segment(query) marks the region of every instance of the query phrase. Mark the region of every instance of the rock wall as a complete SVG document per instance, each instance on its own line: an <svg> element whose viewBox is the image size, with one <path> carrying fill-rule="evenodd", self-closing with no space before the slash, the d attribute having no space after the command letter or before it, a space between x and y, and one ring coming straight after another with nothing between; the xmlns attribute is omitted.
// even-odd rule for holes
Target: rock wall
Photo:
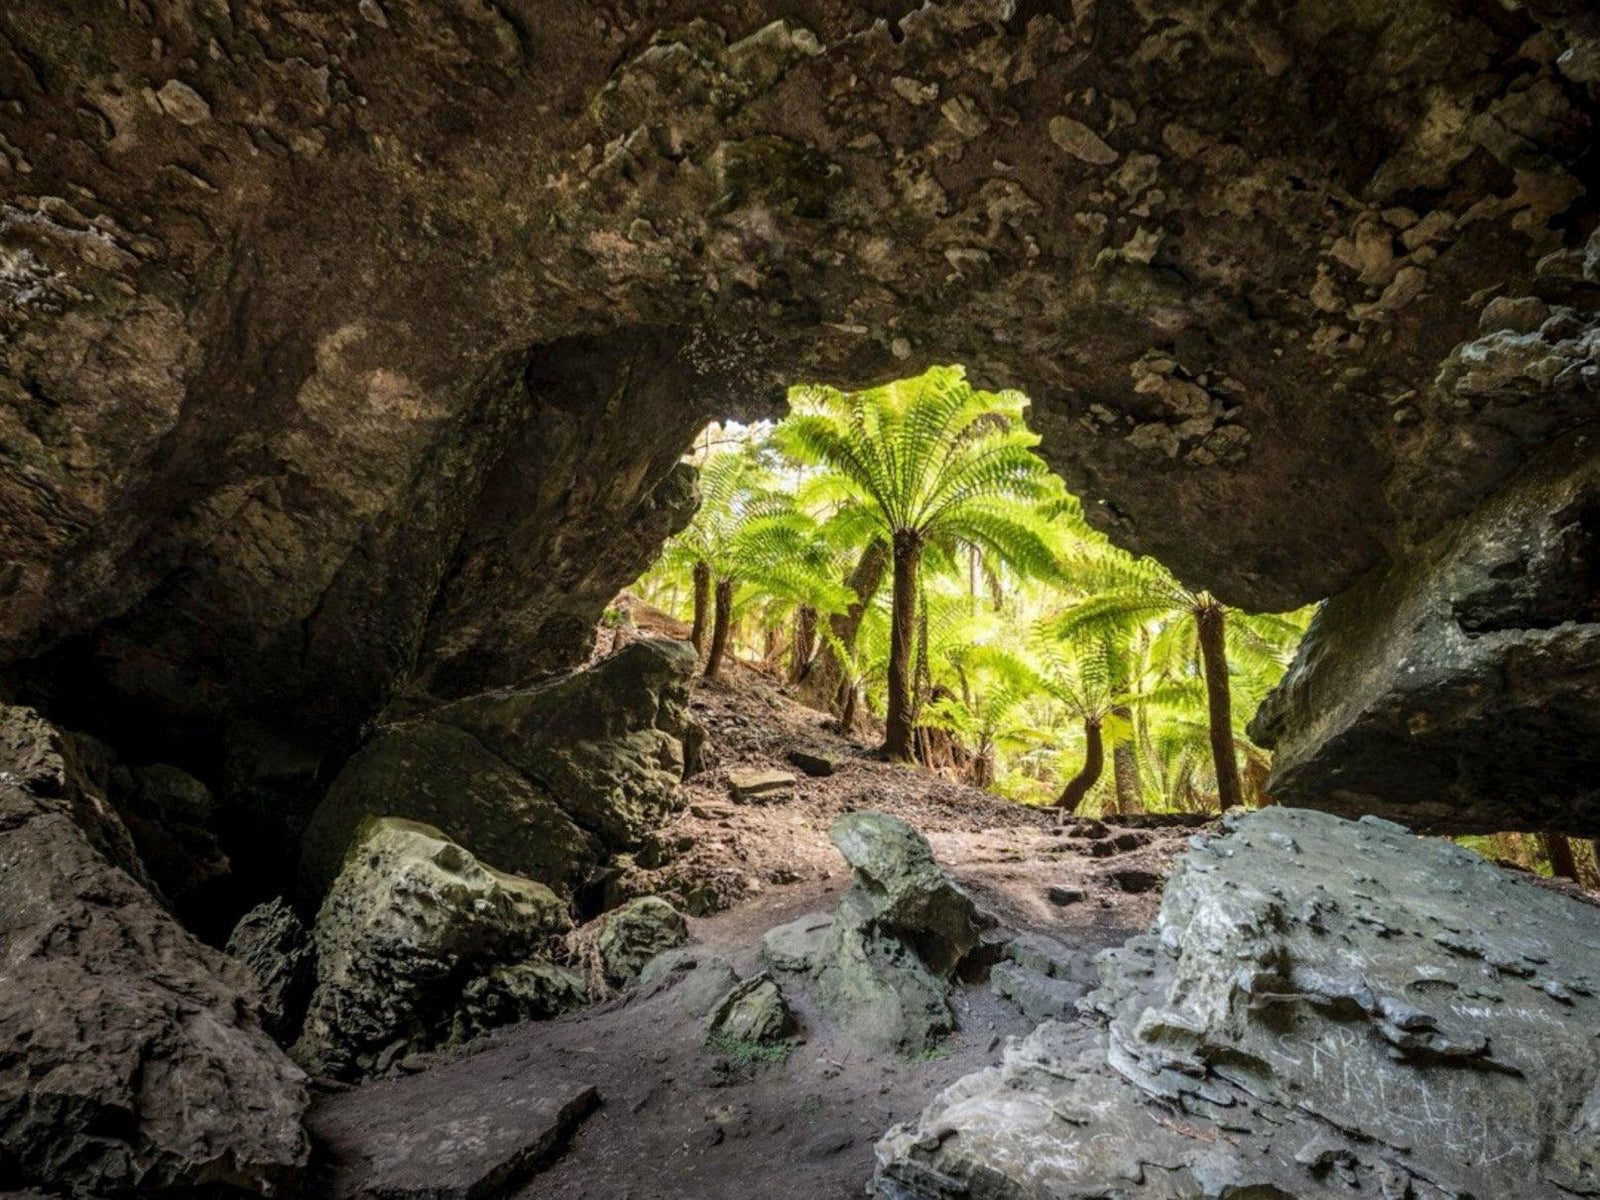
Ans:
<svg viewBox="0 0 1600 1200"><path fill-rule="evenodd" d="M1404 565L1376 573L1320 609L1290 670L1249 727L1253 738L1276 749L1268 791L1277 797L1345 813L1382 812L1428 829L1489 832L1506 829L1551 829L1572 834L1600 833L1600 448L1582 435L1556 446L1450 532L1429 543Z"/></svg>
<svg viewBox="0 0 1600 1200"><path fill-rule="evenodd" d="M1067 8L994 0L897 5L800 0L781 19L742 0L625 0L602 7L524 0L455 7L405 0L345 5L155 1L87 19L52 0L16 0L0 19L0 502L8 558L0 593L0 658L6 689L112 742L139 741L218 790L246 847L285 845L371 715L407 686L456 697L578 661L590 619L687 512L690 489L671 464L709 415L771 412L797 377L861 384L950 359L1033 395L1047 453L1112 533L1239 603L1277 609L1334 592L1468 508L1534 445L1591 416L1534 370L1513 403L1433 387L1442 362L1465 355L1489 296L1540 298L1595 220L1586 186L1595 102L1596 18L1575 0L1492 6L1456 0L1293 0L1243 11L1219 0L1109 0Z"/></svg>
<svg viewBox="0 0 1600 1200"><path fill-rule="evenodd" d="M1169 881L1153 931L1099 957L1104 986L1083 1002L1095 1025L1046 1024L1006 1049L1004 1065L960 1080L913 1124L893 1129L879 1145L879 1194L896 1200L1218 1196L1311 1197L1362 1195L1430 1200L1461 1196L1591 1197L1600 1178L1600 1058L1593 1035L1600 1010L1600 908L1500 870L1455 844L1418 838L1371 816L1355 822L1304 810L1268 808L1232 821L1226 837L1198 839Z"/></svg>
<svg viewBox="0 0 1600 1200"><path fill-rule="evenodd" d="M300 1124L307 1104L304 1077L264 1033L257 1019L255 982L244 967L194 939L146 890L121 821L88 787L63 738L30 710L0 706L0 1189L40 1186L100 1196L234 1188L260 1195L289 1194L299 1180L310 1147Z"/></svg>

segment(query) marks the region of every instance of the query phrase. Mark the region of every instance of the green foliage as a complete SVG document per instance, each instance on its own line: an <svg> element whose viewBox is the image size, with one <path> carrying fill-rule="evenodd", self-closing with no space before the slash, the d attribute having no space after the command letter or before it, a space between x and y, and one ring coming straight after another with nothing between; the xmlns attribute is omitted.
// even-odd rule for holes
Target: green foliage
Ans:
<svg viewBox="0 0 1600 1200"><path fill-rule="evenodd" d="M748 1068L757 1065L767 1065L781 1063L787 1060L795 1047L789 1042L766 1043L737 1038L725 1033L716 1033L707 1038L707 1047L714 1053L727 1059L736 1066Z"/></svg>

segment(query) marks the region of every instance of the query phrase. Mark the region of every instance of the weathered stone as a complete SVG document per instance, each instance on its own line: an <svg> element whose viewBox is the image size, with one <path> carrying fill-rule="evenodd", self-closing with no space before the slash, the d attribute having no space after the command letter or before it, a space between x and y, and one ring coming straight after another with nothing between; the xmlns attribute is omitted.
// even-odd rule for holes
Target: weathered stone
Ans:
<svg viewBox="0 0 1600 1200"><path fill-rule="evenodd" d="M1008 940L1003 951L1004 957L1023 968L1043 976L1059 979L1071 979L1086 983L1097 981L1097 977L1092 963L1083 951L1074 949L1046 935L1035 933L1021 933Z"/></svg>
<svg viewBox="0 0 1600 1200"><path fill-rule="evenodd" d="M469 982L463 989L455 1009L450 1041L464 1042L497 1028L525 1021L548 1019L583 1006L589 999L584 977L572 968L537 961L528 961L494 968Z"/></svg>
<svg viewBox="0 0 1600 1200"><path fill-rule="evenodd" d="M877 812L849 813L832 822L830 837L852 867L854 880L840 902L814 961L815 996L826 1015L869 1045L912 1053L926 1050L956 1026L948 1001L950 973L980 941L979 917L971 898L939 868L925 839L904 822Z"/></svg>
<svg viewBox="0 0 1600 1200"><path fill-rule="evenodd" d="M776 969L791 971L809 971L814 965L832 921L831 913L810 913L767 931L763 936L761 945L763 957Z"/></svg>
<svg viewBox="0 0 1600 1200"><path fill-rule="evenodd" d="M543 1079L509 1071L496 1080L473 1077L463 1083L455 1075L469 1063L449 1064L399 1080L378 1082L318 1100L307 1123L327 1155L327 1192L330 1200L383 1197L393 1200L471 1200L509 1194L558 1154L582 1121L600 1105L595 1087L565 1079Z"/></svg>
<svg viewBox="0 0 1600 1200"><path fill-rule="evenodd" d="M641 992L647 995L670 989L673 997L686 1012L695 1017L702 1017L739 982L738 976L725 958L692 948L679 948L666 951L651 959L640 972L638 982Z"/></svg>
<svg viewBox="0 0 1600 1200"><path fill-rule="evenodd" d="M1062 885L1050 885L1047 890L1047 899L1056 906L1064 907L1082 902L1086 897L1085 891L1081 888Z"/></svg>
<svg viewBox="0 0 1600 1200"><path fill-rule="evenodd" d="M808 747L796 747L788 753L787 760L809 777L827 777L836 773L843 760L840 755L830 750Z"/></svg>
<svg viewBox="0 0 1600 1200"><path fill-rule="evenodd" d="M1494 831L1509 828L1600 832L1600 598L1595 563L1600 560L1600 456L1588 439L1577 439L1533 465L1462 524L1425 547L1414 563L1375 575L1322 607L1281 685L1266 699L1251 726L1252 736L1275 749L1271 794L1350 814L1378 810L1427 829Z"/></svg>
<svg viewBox="0 0 1600 1200"><path fill-rule="evenodd" d="M645 896L630 901L605 915L595 943L606 978L613 986L621 986L633 981L650 961L663 952L683 944L688 938L687 924L683 916L665 901L655 896Z"/></svg>
<svg viewBox="0 0 1600 1200"><path fill-rule="evenodd" d="M315 979L315 957L310 933L294 910L281 896L255 907L241 917L226 942L225 952L245 964L255 976L260 992L262 1025L281 1045L290 1045L296 1040Z"/></svg>
<svg viewBox="0 0 1600 1200"><path fill-rule="evenodd" d="M1079 980L1052 977L1014 962L1003 962L992 968L990 984L995 993L1013 1002L1027 1018L1035 1022L1070 1019L1076 1015L1076 1003L1088 990L1087 985Z"/></svg>
<svg viewBox="0 0 1600 1200"><path fill-rule="evenodd" d="M1162 886L1163 878L1161 874L1153 870L1136 867L1119 867L1108 872L1108 878L1122 891L1135 894L1141 894L1156 890Z"/></svg>
<svg viewBox="0 0 1600 1200"><path fill-rule="evenodd" d="M1445 1197L1583 1195L1600 1171L1600 1122L1595 1118L1600 1066L1592 1048L1600 1007L1600 909L1506 872L1452 843L1420 839L1389 822L1270 807L1229 822L1231 833L1190 850L1173 873L1153 932L1099 957L1104 986L1086 999L1105 1027L1049 1023L1007 1050L1003 1066L960 1080L912 1126L896 1127L879 1146L879 1192L896 1200L972 1197L1181 1197L1201 1195Z"/></svg>
<svg viewBox="0 0 1600 1200"><path fill-rule="evenodd" d="M736 1042L764 1044L780 1041L795 1030L796 1022L779 986L770 975L764 973L738 983L713 1005L705 1020L707 1039L726 1039Z"/></svg>
<svg viewBox="0 0 1600 1200"><path fill-rule="evenodd" d="M753 804L780 802L793 797L796 781L795 776L790 772L756 768L734 768L726 772L730 793L737 802Z"/></svg>
<svg viewBox="0 0 1600 1200"><path fill-rule="evenodd" d="M89 790L60 734L28 709L0 706L0 1064L0 1183L100 1196L222 1187L263 1195L287 1194L296 1186L310 1149L300 1123L307 1101L303 1078L255 1020L254 987L244 967L194 939L110 854L131 863L131 844L112 811Z"/></svg>
<svg viewBox="0 0 1600 1200"><path fill-rule="evenodd" d="M333 879L355 827L368 816L394 815L434 824L450 838L506 870L566 891L583 882L602 856L635 846L679 806L689 678L696 666L692 648L675 641L648 639L635 642L589 668L535 687L470 697L382 731L351 759L317 809L303 841L302 872L308 886L320 891Z"/></svg>
<svg viewBox="0 0 1600 1200"><path fill-rule="evenodd" d="M563 904L544 885L493 870L430 826L394 817L368 820L357 833L343 868L320 908L314 928L318 980L293 1057L310 1071L340 1080L372 1072L381 1053L396 1044L422 1050L448 1039L462 989L494 968L527 961L569 925Z"/></svg>

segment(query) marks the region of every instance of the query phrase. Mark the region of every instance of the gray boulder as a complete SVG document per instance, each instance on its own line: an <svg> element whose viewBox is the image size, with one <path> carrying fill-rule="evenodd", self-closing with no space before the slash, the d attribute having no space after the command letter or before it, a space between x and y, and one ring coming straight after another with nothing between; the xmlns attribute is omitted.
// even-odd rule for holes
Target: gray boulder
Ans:
<svg viewBox="0 0 1600 1200"><path fill-rule="evenodd" d="M645 896L630 901L605 915L595 943L606 980L613 986L623 986L635 980L647 964L663 952L682 945L688 938L687 923L682 915L667 902L655 896Z"/></svg>
<svg viewBox="0 0 1600 1200"><path fill-rule="evenodd" d="M761 949L763 957L776 969L791 971L809 971L814 966L832 923L832 915L825 913L808 913L795 920L773 928L763 935Z"/></svg>
<svg viewBox="0 0 1600 1200"><path fill-rule="evenodd" d="M310 933L293 909L281 896L251 909L238 921L225 946L226 953L247 965L259 984L263 1027L283 1046L294 1043L315 979L315 957Z"/></svg>
<svg viewBox="0 0 1600 1200"><path fill-rule="evenodd" d="M830 837L853 868L854 881L840 902L814 962L815 995L824 1012L854 1036L875 1047L913 1053L925 1050L954 1028L954 1016L948 1003L949 977L964 956L978 944L981 931L977 910L970 897L938 867L924 838L904 822L882 814L867 812L843 815L830 827Z"/></svg>
<svg viewBox="0 0 1600 1200"><path fill-rule="evenodd" d="M397 816L430 823L460 844L502 868L566 892L584 880L601 859L636 846L680 806L679 785L685 773L685 738L690 736L687 690L696 662L692 648L673 640L641 639L588 668L533 687L474 695L380 730L345 766L312 817L303 841L301 875L308 888L320 894L333 881L356 827L369 816Z"/></svg>
<svg viewBox="0 0 1600 1200"><path fill-rule="evenodd" d="M668 990L682 1008L693 1016L702 1017L740 981L727 959L690 947L667 950L648 962L638 976L638 986L646 997Z"/></svg>
<svg viewBox="0 0 1600 1200"><path fill-rule="evenodd" d="M454 1015L450 1038L451 1042L465 1042L500 1027L526 1021L548 1019L583 1006L589 1000L584 976L571 968L540 961L528 961L495 968L471 981L463 988Z"/></svg>
<svg viewBox="0 0 1600 1200"><path fill-rule="evenodd" d="M990 984L995 993L1010 1001L1031 1021L1064 1020L1075 1016L1077 1001L1089 990L1084 982L1075 979L1053 977L1009 961L996 964L990 974Z"/></svg>
<svg viewBox="0 0 1600 1200"><path fill-rule="evenodd" d="M498 967L526 962L548 947L569 925L563 903L544 885L487 867L433 827L395 818L370 819L359 831L343 869L321 906L314 928L318 980L293 1057L312 1072L344 1080L372 1072L394 1046L425 1050L450 1038L464 989Z"/></svg>
<svg viewBox="0 0 1600 1200"><path fill-rule="evenodd" d="M307 1104L305 1079L256 1021L253 982L242 965L191 937L142 885L128 834L109 807L88 786L62 736L30 710L0 705L0 1063L0 1175L4 1184L101 1196L211 1188L265 1195L288 1194L301 1176L310 1148L301 1124Z"/></svg>
<svg viewBox="0 0 1600 1200"><path fill-rule="evenodd" d="M1492 832L1509 828L1600 833L1600 603L1594 565L1600 555L1600 453L1590 439L1580 438L1555 448L1449 532L1432 540L1402 565L1374 573L1321 608L1280 686L1267 697L1250 726L1251 737L1276 751L1267 790L1277 797L1351 815L1374 811L1427 830Z"/></svg>
<svg viewBox="0 0 1600 1200"><path fill-rule="evenodd" d="M796 1029L796 1021L777 982L768 974L763 973L737 984L715 1003L706 1017L705 1026L708 1039L723 1039L745 1043L768 1044L780 1041Z"/></svg>
<svg viewBox="0 0 1600 1200"><path fill-rule="evenodd" d="M1100 1019L1095 1025L1048 1023L1008 1050L1001 1066L958 1081L914 1124L893 1129L878 1146L880 1192L890 1198L1003 1197L1377 1196L1432 1200L1461 1196L1590 1195L1600 1171L1600 1060L1593 1046L1600 1010L1600 909L1499 869L1452 843L1422 840L1383 820L1344 821L1326 814L1272 807L1230 822L1230 834L1191 849L1169 881L1153 931L1099 957L1104 985L1083 1002Z"/></svg>

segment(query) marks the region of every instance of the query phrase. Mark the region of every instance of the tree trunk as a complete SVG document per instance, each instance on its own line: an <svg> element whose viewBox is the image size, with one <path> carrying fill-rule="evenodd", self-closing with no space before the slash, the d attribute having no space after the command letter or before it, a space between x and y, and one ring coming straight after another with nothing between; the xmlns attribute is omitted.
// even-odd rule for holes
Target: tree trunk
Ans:
<svg viewBox="0 0 1600 1200"><path fill-rule="evenodd" d="M799 683L804 677L816 646L817 611L810 606L800 605L796 612L795 629L790 662L789 679L790 683Z"/></svg>
<svg viewBox="0 0 1600 1200"><path fill-rule="evenodd" d="M996 770L996 760L995 751L992 746L983 746L973 758L971 774L973 786L986 789L994 784Z"/></svg>
<svg viewBox="0 0 1600 1200"><path fill-rule="evenodd" d="M1553 876L1577 882L1578 872L1572 849L1565 837L1560 834L1542 832L1537 835L1540 847L1551 865Z"/></svg>
<svg viewBox="0 0 1600 1200"><path fill-rule="evenodd" d="M838 729L841 734L847 736L851 734L855 719L858 691L857 687L849 684L842 684L842 697L839 703Z"/></svg>
<svg viewBox="0 0 1600 1200"><path fill-rule="evenodd" d="M857 597L844 613L831 616L828 621L832 637L847 649L853 648L865 612L881 586L889 558L887 546L881 539L874 539L866 548L846 581ZM838 714L843 696L846 672L833 646L825 643L804 676L804 692L815 706L826 706Z"/></svg>
<svg viewBox="0 0 1600 1200"><path fill-rule="evenodd" d="M1086 755L1083 767L1066 785L1054 805L1071 813L1075 813L1098 780L1103 768L1104 760L1101 724L1099 720L1085 720Z"/></svg>
<svg viewBox="0 0 1600 1200"><path fill-rule="evenodd" d="M1209 736L1216 776L1220 809L1226 811L1242 802L1242 793L1232 730L1230 685L1227 666L1225 612L1220 604L1210 600L1196 607L1195 611L1207 693Z"/></svg>
<svg viewBox="0 0 1600 1200"><path fill-rule="evenodd" d="M708 613L711 600L711 574L708 564L697 561L693 567L693 618L691 641L697 655L703 655L705 651L705 639Z"/></svg>
<svg viewBox="0 0 1600 1200"><path fill-rule="evenodd" d="M914 753L911 678L912 641L916 630L917 577L922 549L920 538L914 532L902 531L895 535L893 546L892 619L887 681L886 732L883 752L890 761L911 761Z"/></svg>
<svg viewBox="0 0 1600 1200"><path fill-rule="evenodd" d="M715 588L715 610L710 648L704 674L708 678L717 678L720 672L721 662L728 642L731 624L734 584L731 579L717 580Z"/></svg>
<svg viewBox="0 0 1600 1200"><path fill-rule="evenodd" d="M1142 811L1142 803L1136 747L1134 742L1133 713L1129 706L1118 706L1113 713L1128 725L1128 736L1119 741L1113 750L1113 767L1118 815L1131 815Z"/></svg>

